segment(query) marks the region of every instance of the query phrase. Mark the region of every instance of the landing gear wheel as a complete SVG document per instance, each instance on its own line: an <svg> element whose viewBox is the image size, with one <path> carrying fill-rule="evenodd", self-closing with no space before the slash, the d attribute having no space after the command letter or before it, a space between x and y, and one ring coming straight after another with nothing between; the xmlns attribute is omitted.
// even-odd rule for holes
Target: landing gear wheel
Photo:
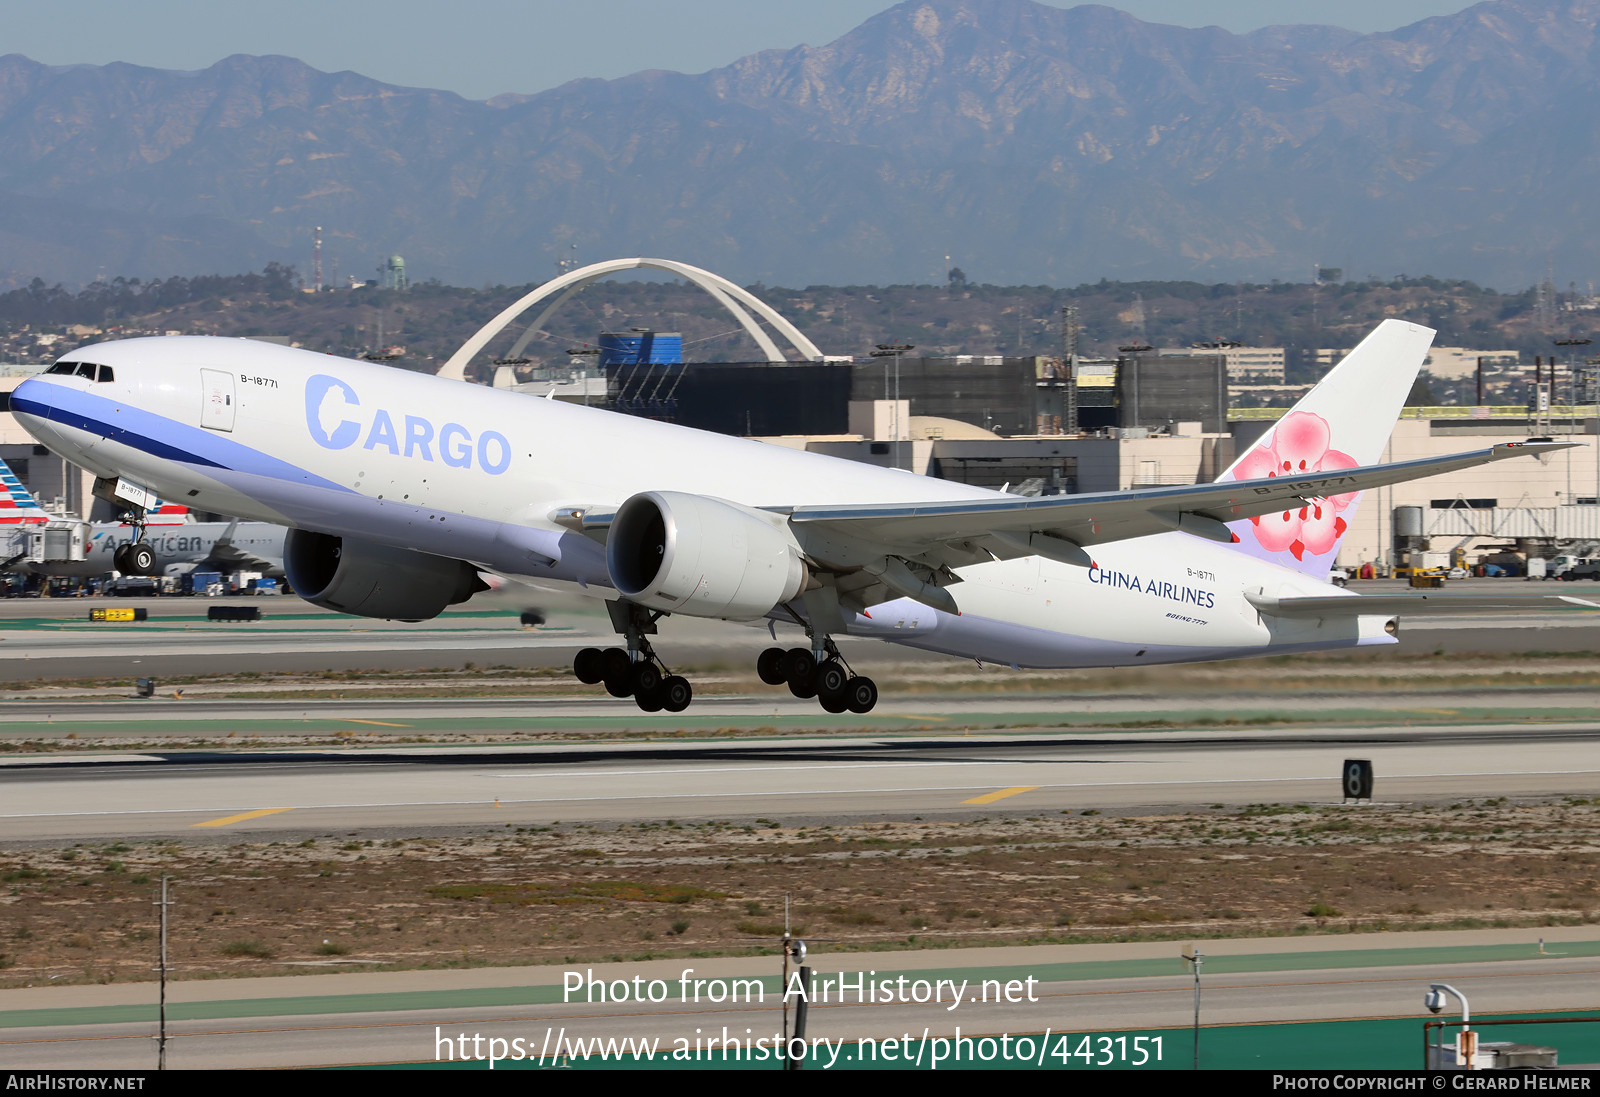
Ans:
<svg viewBox="0 0 1600 1097"><path fill-rule="evenodd" d="M631 672L632 662L627 651L621 648L614 647L605 649L601 654L602 662L601 666L603 678L626 676Z"/></svg>
<svg viewBox="0 0 1600 1097"><path fill-rule="evenodd" d="M132 574L130 565L127 558L128 550L131 544L125 544L117 546L113 553L113 562L115 570L123 574Z"/></svg>
<svg viewBox="0 0 1600 1097"><path fill-rule="evenodd" d="M602 653L603 667L603 680L607 691L612 697L622 698L632 695L634 688L632 670L633 664L625 650L618 648L608 648Z"/></svg>
<svg viewBox="0 0 1600 1097"><path fill-rule="evenodd" d="M601 682L605 676L605 661L603 652L596 648L586 648L579 651L574 660L574 674L580 682L591 685Z"/></svg>
<svg viewBox="0 0 1600 1097"><path fill-rule="evenodd" d="M673 675L664 679L658 690L662 698L662 706L669 712L677 713L686 709L692 701L693 693L690 683L680 676Z"/></svg>
<svg viewBox="0 0 1600 1097"><path fill-rule="evenodd" d="M837 659L829 659L816 668L814 679L817 694L824 698L843 695L851 676Z"/></svg>
<svg viewBox="0 0 1600 1097"><path fill-rule="evenodd" d="M131 545L127 554L127 559L131 567L131 573L139 575L154 575L156 571L156 556L151 546L142 542Z"/></svg>
<svg viewBox="0 0 1600 1097"><path fill-rule="evenodd" d="M639 696L656 692L662 683L662 676L660 671L653 663L646 661L639 661L632 664L631 679L634 693Z"/></svg>
<svg viewBox="0 0 1600 1097"><path fill-rule="evenodd" d="M782 665L791 693L798 698L806 699L816 696L816 662L810 650L803 648L795 648L789 650L784 659Z"/></svg>
<svg viewBox="0 0 1600 1097"><path fill-rule="evenodd" d="M786 681L793 682L798 678L803 680L813 675L816 667L815 660L810 649L796 647L787 652L781 665Z"/></svg>
<svg viewBox="0 0 1600 1097"><path fill-rule="evenodd" d="M658 712L664 707L664 690L659 686L649 690L635 692L635 702L641 710L647 712Z"/></svg>
<svg viewBox="0 0 1600 1097"><path fill-rule="evenodd" d="M782 648L772 647L763 651L758 658L756 666L758 675L762 682L769 685L782 685L786 683L783 661L787 653Z"/></svg>
<svg viewBox="0 0 1600 1097"><path fill-rule="evenodd" d="M849 706L848 688L851 677L849 673L838 659L830 658L817 667L812 679L815 692L823 709L830 713L837 714L845 712Z"/></svg>
<svg viewBox="0 0 1600 1097"><path fill-rule="evenodd" d="M858 714L866 714L874 708L878 698L878 691L874 681L864 676L850 678L846 691L846 699L849 710Z"/></svg>

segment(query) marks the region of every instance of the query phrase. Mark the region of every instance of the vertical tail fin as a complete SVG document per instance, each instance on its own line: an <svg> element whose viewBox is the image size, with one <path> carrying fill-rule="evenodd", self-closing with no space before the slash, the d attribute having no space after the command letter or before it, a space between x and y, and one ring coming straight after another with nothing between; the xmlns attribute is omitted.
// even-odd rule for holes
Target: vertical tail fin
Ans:
<svg viewBox="0 0 1600 1097"><path fill-rule="evenodd" d="M0 460L0 525L19 525L42 524L50 521L50 515L41 508L28 490L4 462Z"/></svg>
<svg viewBox="0 0 1600 1097"><path fill-rule="evenodd" d="M146 518L147 525L156 526L183 525L190 521L190 513L187 507L177 504L170 504L158 500L156 506L151 508L147 511Z"/></svg>
<svg viewBox="0 0 1600 1097"><path fill-rule="evenodd" d="M1431 329L1393 319L1384 321L1230 467L1217 480L1246 480L1378 464L1408 395L1435 335ZM1361 498L1360 492L1309 501L1305 507L1229 524L1237 538L1239 551L1325 580Z"/></svg>

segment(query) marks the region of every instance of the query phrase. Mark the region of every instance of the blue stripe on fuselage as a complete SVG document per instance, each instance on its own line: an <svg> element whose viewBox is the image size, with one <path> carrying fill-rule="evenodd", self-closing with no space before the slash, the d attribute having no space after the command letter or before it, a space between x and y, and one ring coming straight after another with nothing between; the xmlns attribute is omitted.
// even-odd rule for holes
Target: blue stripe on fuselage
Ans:
<svg viewBox="0 0 1600 1097"><path fill-rule="evenodd" d="M13 409L100 436L163 459L193 465L237 471L349 493L353 490L214 432L81 391L31 378L16 389L10 402Z"/></svg>

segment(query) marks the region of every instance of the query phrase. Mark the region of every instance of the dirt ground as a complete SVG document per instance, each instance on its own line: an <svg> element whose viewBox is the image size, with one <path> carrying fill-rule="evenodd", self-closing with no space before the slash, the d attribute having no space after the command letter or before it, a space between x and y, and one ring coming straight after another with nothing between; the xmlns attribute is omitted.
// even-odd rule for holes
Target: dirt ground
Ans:
<svg viewBox="0 0 1600 1097"><path fill-rule="evenodd" d="M1380 662L1364 652L1266 657L1250 660L1140 668L1072 670L1017 670L956 660L914 663L876 658L863 665L886 694L1098 694L1133 691L1166 697L1226 694L1299 695L1311 690L1358 694L1405 689L1580 687L1600 685L1600 658L1589 652L1509 652L1488 656L1439 653L1388 656ZM450 697L594 696L598 687L578 687L566 666L538 668L468 663L465 668L328 670L312 673L277 671L162 676L156 696L213 700ZM7 700L123 700L133 695L134 678L18 678L0 681L0 698ZM714 660L678 663L674 669L693 676L696 692L704 696L765 692L750 666Z"/></svg>
<svg viewBox="0 0 1600 1097"><path fill-rule="evenodd" d="M370 840L333 834L293 844L100 844L0 852L0 986L150 980L156 955L155 897L162 873L173 878L169 953L177 978L310 972L339 967L436 967L610 960L771 950L782 932L785 894L791 898L795 930L823 947L902 948L1150 938L1590 923L1599 919L1600 799L1543 802L1467 801L1435 808L1257 806L1156 817L1108 817L1089 812L931 823L918 820L807 827L767 822L506 828L470 836Z"/></svg>

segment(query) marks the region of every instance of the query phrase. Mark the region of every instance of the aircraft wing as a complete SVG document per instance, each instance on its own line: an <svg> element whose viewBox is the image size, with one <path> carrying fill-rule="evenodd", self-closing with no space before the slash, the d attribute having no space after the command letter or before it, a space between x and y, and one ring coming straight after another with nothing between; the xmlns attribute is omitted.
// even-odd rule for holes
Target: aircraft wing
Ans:
<svg viewBox="0 0 1600 1097"><path fill-rule="evenodd" d="M216 566L230 571L247 570L282 574L283 560L273 560L239 549L232 540L240 522L236 518L214 543L204 562L207 566Z"/></svg>
<svg viewBox="0 0 1600 1097"><path fill-rule="evenodd" d="M1551 610L1576 607L1582 610L1600 610L1600 603L1565 595L1504 595L1436 593L1402 593L1375 595L1352 594L1305 596L1281 598L1247 594L1245 598L1261 612L1272 616L1305 618L1374 615L1430 616L1456 614Z"/></svg>
<svg viewBox="0 0 1600 1097"><path fill-rule="evenodd" d="M954 566L990 558L980 549L1002 558L1036 554L1088 566L1087 546L1177 530L1225 543L1237 540L1225 523L1299 507L1315 499L1350 494L1515 457L1538 455L1578 445L1564 442L1505 443L1452 456L1261 479L1094 494L1036 498L1006 497L948 502L797 507L790 514L791 524L807 549L824 558L833 558L827 546L838 545L842 556L857 556L864 552L918 559L934 566Z"/></svg>
<svg viewBox="0 0 1600 1097"><path fill-rule="evenodd" d="M281 569L283 562L271 560L251 553L242 551L230 543L226 543L219 541L207 556L206 563L218 565L228 570L271 571Z"/></svg>

